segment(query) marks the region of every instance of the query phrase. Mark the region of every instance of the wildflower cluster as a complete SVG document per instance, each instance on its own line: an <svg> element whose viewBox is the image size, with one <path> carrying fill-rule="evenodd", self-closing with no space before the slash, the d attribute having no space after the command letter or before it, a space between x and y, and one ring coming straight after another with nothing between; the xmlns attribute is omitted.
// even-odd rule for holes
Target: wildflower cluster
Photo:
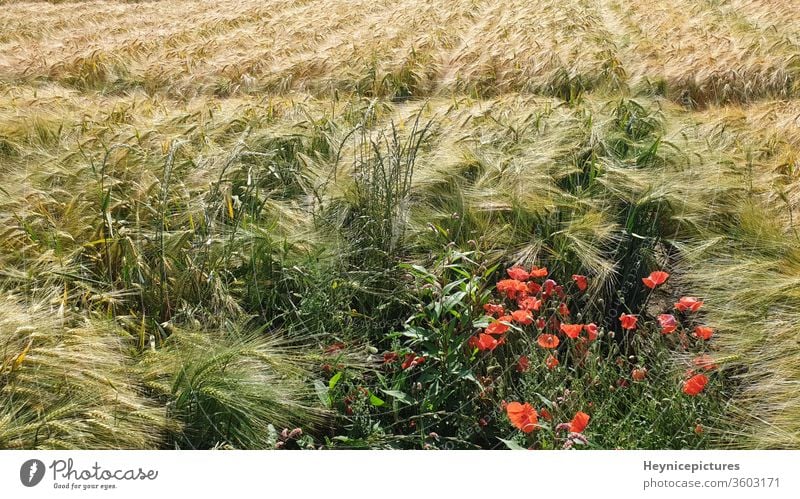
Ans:
<svg viewBox="0 0 800 499"><path fill-rule="evenodd" d="M497 297L482 307L490 320L487 326L470 338L467 346L488 356L517 336L522 344L525 338L531 338L533 349L517 358L515 368L517 373L530 373L531 369L531 357L536 355L535 348L547 352L542 358L544 373L562 366L569 366L565 383L570 384L569 376L575 376L586 361L590 345L601 337L601 327L594 322L582 321L583 296L589 286L589 277L582 275L573 275L571 284L565 287L550 277L546 268L533 267L530 271L518 266L506 270L509 278L500 280L496 287ZM676 335L682 348L689 349L689 330L697 346L702 350L714 334L713 329L697 322L697 313L704 303L699 298L683 296L675 303L672 312L660 314L651 323L643 313L624 312L618 318L618 324L608 325L611 330L617 327L630 336L651 330L658 330L663 336ZM527 436L544 427L538 418L553 419L547 406L538 410L529 402L517 401L505 403L500 404L511 425ZM703 353L693 359L693 368L687 371L681 390L684 394L693 397L703 392L709 382L708 373L717 367L709 354ZM589 444L584 432L591 418L587 412L578 410L570 421L553 426L555 436L561 431L567 431L562 447L567 448ZM655 270L642 280L643 285L652 291L668 281L669 273ZM630 380L635 383L648 383L648 367L641 362L630 371ZM627 387L631 383L621 378L611 390ZM624 365L625 361L619 357L617 365ZM533 375L543 376L541 371Z"/></svg>
<svg viewBox="0 0 800 499"><path fill-rule="evenodd" d="M506 342L507 335L512 331L532 331L540 348L547 350L556 350L562 342L559 336L564 336L583 345L598 338L598 326L593 323L573 323L569 302L572 301L565 290L564 286L549 278L547 268L533 267L529 272L518 266L506 270L510 278L499 281L496 288L503 303L491 302L484 305L484 311L491 319L489 325L470 339L467 346L482 351L492 351ZM579 293L585 292L588 286L588 278L582 275L573 275L572 279ZM545 365L551 369L557 367L560 363L557 357L551 354L545 360ZM527 365L529 359L525 357L520 359L520 363Z"/></svg>
<svg viewBox="0 0 800 499"><path fill-rule="evenodd" d="M351 436L361 438L379 431L384 435L406 435L393 445L428 448L493 448L501 442L508 446L541 449L607 448L623 441L636 445L660 445L665 440L705 438L695 429L708 419L704 416L717 399L709 378L717 367L708 347L714 331L700 321L703 300L687 296L664 302L672 289L662 289L671 276L665 271L654 271L640 281L645 300L637 308L609 314L607 302L599 299L609 291L585 274L574 274L565 280L543 267L510 267L495 284L496 267L483 265L458 252L432 270L419 266L408 267L420 284L420 300L416 313L406 321L403 330L392 333L390 349L375 353L373 359L381 365L378 385L365 392L346 377L326 390L333 406L341 407L352 426ZM675 368L675 350L696 352L689 371ZM661 314L646 306L651 297L662 303L675 303ZM621 434L640 437L622 439Z"/></svg>

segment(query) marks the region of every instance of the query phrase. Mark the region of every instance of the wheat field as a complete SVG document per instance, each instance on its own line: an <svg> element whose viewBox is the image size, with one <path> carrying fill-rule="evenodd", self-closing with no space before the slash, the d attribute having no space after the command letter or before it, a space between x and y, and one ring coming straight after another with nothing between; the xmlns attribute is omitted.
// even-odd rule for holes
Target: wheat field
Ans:
<svg viewBox="0 0 800 499"><path fill-rule="evenodd" d="M635 0L456 0L399 2L354 0L106 1L0 2L0 448L259 448L350 445L374 448L421 447L400 424L418 417L401 411L400 382L383 386L379 356L405 346L397 332L417 311L416 287L402 271L410 265L432 268L448 247L477 252L493 264L545 264L560 275L589 274L598 310L614 300L623 284L656 263L673 275L660 301L667 303L685 288L705 300L703 320L717 332L709 348L726 380L717 405L709 408L702 442L596 437L607 446L800 448L800 233L800 12L792 0L680 0L658 3ZM487 447L474 433L453 430L453 443ZM688 353L670 354L667 372L682 372ZM387 392L398 398L391 423L383 419ZM597 423L622 416L597 409ZM302 438L288 438L282 429L303 428ZM371 394L361 408L359 390ZM694 419L675 426L695 429Z"/></svg>

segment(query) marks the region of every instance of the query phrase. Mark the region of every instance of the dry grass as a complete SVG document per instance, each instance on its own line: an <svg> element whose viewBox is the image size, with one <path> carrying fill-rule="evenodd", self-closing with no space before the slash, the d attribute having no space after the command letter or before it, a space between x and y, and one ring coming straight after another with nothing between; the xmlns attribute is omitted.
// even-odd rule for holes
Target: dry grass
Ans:
<svg viewBox="0 0 800 499"><path fill-rule="evenodd" d="M29 4L11 4L0 15L3 35L0 39L0 76L7 81L55 81L73 87L116 92L134 89L180 96L302 90L319 94L337 90L398 97L458 92L500 94L511 90L567 97L594 88L624 89L628 84L664 92L682 103L703 106L711 102L748 101L765 96L794 96L797 92L797 15L787 2L696 3L688 1L654 6L650 3L582 0L565 4L557 1L496 3L479 0L407 3L362 1L273 2L235 1L197 4L173 0L130 4L115 2L82 2L78 4L37 4L36 21L27 15ZM769 15L777 7L785 16Z"/></svg>
<svg viewBox="0 0 800 499"><path fill-rule="evenodd" d="M68 324L58 331L104 356L94 366L129 365L154 332L161 349L161 322L198 319L200 305L216 321L209 330L243 314L243 294L255 303L263 290L245 290L254 252L278 259L309 254L331 241L318 214L345 220L338 207L352 202L356 127L365 124L374 138L395 123L405 138L415 117L434 123L419 152L401 219L412 255L453 239L520 262L570 253L606 287L619 278L604 248L619 241L621 227L615 212L621 201L671 210L662 232L684 251L681 279L708 298L709 321L719 330L717 355L740 369L742 434L724 437L731 446L798 447L798 383L797 220L800 215L800 74L800 17L791 0L760 0L645 2L641 0L376 2L363 0L164 2L4 3L0 15L0 261L0 290L13 290L16 296L0 302L0 335L15 348L2 366L14 366L31 335L44 340L19 369L63 347L61 341L28 329L28 323L55 324L58 309L33 298L43 289L68 289L68 304L89 314L87 324ZM135 435L133 425L118 431L97 418L105 445L158 446L158 436ZM169 427L134 385L122 389L131 414L147 414L160 436ZM16 411L0 402L0 446L36 446L8 418ZM69 432L64 425L47 446L102 446L85 426ZM69 410L74 425L99 402L90 399ZM163 356L173 368L186 360L167 341ZM645 122L649 138L627 142L626 132ZM288 297L281 313L302 315L300 302ZM581 179L588 169L598 176L585 191ZM283 276L270 274L260 285L277 286ZM620 119L622 97L630 109L642 109ZM69 348L66 357L76 365L86 360ZM544 225L558 228L547 234L533 233ZM618 148L634 148L630 155L614 155ZM261 435L238 436L262 444ZM61 401L46 399L46 407L58 408ZM286 396L294 407L303 397Z"/></svg>
<svg viewBox="0 0 800 499"><path fill-rule="evenodd" d="M788 26L760 25L752 22L734 7L724 8L727 3L682 1L656 4L643 1L628 2L612 2L612 7L624 22L628 46L625 61L634 85L645 82L684 104L691 106L705 106L710 103L749 101L764 97L785 97L797 95L797 46L789 41L791 30ZM768 13L768 7L762 6L760 14ZM773 2L788 6L789 2ZM790 17L797 18L797 13L791 13Z"/></svg>
<svg viewBox="0 0 800 499"><path fill-rule="evenodd" d="M95 321L76 322L65 306L66 300L41 301L26 304L17 297L7 295L0 298L0 342L2 349L0 360L0 448L29 449L40 448L93 449L110 447L128 449L156 448L169 426L165 410L145 395L143 382L137 383L130 347L123 332L109 322Z"/></svg>

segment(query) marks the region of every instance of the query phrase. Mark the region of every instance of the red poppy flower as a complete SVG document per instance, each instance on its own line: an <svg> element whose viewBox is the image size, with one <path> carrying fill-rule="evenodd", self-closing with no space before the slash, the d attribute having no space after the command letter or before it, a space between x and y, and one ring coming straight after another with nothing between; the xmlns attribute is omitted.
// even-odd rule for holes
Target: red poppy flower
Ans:
<svg viewBox="0 0 800 499"><path fill-rule="evenodd" d="M717 366L714 362L713 358L706 354L703 354L693 359L693 364L699 368L704 370L709 371L713 370L717 368Z"/></svg>
<svg viewBox="0 0 800 499"><path fill-rule="evenodd" d="M631 330L636 328L637 324L638 316L630 314L623 313L620 317L620 321L623 329Z"/></svg>
<svg viewBox="0 0 800 499"><path fill-rule="evenodd" d="M538 424L538 416L536 410L528 403L522 404L518 402L509 402L506 408L507 415L510 421L514 426L525 433L529 433L535 430Z"/></svg>
<svg viewBox="0 0 800 499"><path fill-rule="evenodd" d="M691 396L695 396L703 391L709 380L705 375L701 374L697 374L688 379L684 384L683 389L684 393Z"/></svg>
<svg viewBox="0 0 800 499"><path fill-rule="evenodd" d="M552 421L552 416L548 409L545 407L540 410L539 413L541 417L548 421Z"/></svg>
<svg viewBox="0 0 800 499"><path fill-rule="evenodd" d="M533 266L529 274L531 278L539 278L547 276L549 272L547 268L546 267L542 268L538 268L537 266Z"/></svg>
<svg viewBox="0 0 800 499"><path fill-rule="evenodd" d="M526 283L513 279L505 279L497 282L497 291L503 294L512 300L518 297L524 297L528 289Z"/></svg>
<svg viewBox="0 0 800 499"><path fill-rule="evenodd" d="M524 372L528 371L530 364L528 357L523 355L518 359L516 367L517 372L523 373Z"/></svg>
<svg viewBox="0 0 800 499"><path fill-rule="evenodd" d="M398 358L398 354L394 352L387 352L389 353L384 353L383 358L383 363L385 364L389 364L395 362Z"/></svg>
<svg viewBox="0 0 800 499"><path fill-rule="evenodd" d="M554 356L550 355L546 358L545 363L546 367L551 370L556 368L559 364L559 360Z"/></svg>
<svg viewBox="0 0 800 499"><path fill-rule="evenodd" d="M591 417L587 414L579 411L575 415L569 424L569 428L571 432L582 433L588 424Z"/></svg>
<svg viewBox="0 0 800 499"><path fill-rule="evenodd" d="M400 365L403 370L414 367L415 366L424 363L426 357L418 356L412 353L406 355L404 362Z"/></svg>
<svg viewBox="0 0 800 499"><path fill-rule="evenodd" d="M699 435L703 433L704 431L704 430L701 424L697 423L695 427L694 432Z"/></svg>
<svg viewBox="0 0 800 499"><path fill-rule="evenodd" d="M487 334L479 334L475 345L480 351L484 352L488 351L490 352L494 351L494 349L503 344L503 340Z"/></svg>
<svg viewBox="0 0 800 499"><path fill-rule="evenodd" d="M643 282L648 288L653 289L659 285L663 284L669 276L668 272L658 271L653 271L649 276L642 279Z"/></svg>
<svg viewBox="0 0 800 499"><path fill-rule="evenodd" d="M713 329L709 327L703 326L696 326L694 332L694 336L700 339L708 340L712 337L713 333Z"/></svg>
<svg viewBox="0 0 800 499"><path fill-rule="evenodd" d="M533 281L529 281L527 284L527 293L531 295L535 295L539 293L541 290L541 285Z"/></svg>
<svg viewBox="0 0 800 499"><path fill-rule="evenodd" d="M485 333L493 335L501 335L505 333L509 330L510 326L508 324L513 320L512 316L505 315L500 317L495 321L489 324L485 329Z"/></svg>
<svg viewBox="0 0 800 499"><path fill-rule="evenodd" d="M694 297L681 297L677 303L673 306L678 310L683 312L687 311L696 312L703 305L703 301L701 301Z"/></svg>
<svg viewBox="0 0 800 499"><path fill-rule="evenodd" d="M556 281L555 281L551 279L548 279L544 281L543 286L544 291L543 294L545 297L550 297L548 296L552 295L553 291L557 285Z"/></svg>
<svg viewBox="0 0 800 499"><path fill-rule="evenodd" d="M641 381L645 379L647 375L647 369L645 368L636 368L632 370L632 379L635 381Z"/></svg>
<svg viewBox="0 0 800 499"><path fill-rule="evenodd" d="M558 311L562 316L566 317L570 315L570 311L566 303L562 302L558 307Z"/></svg>
<svg viewBox="0 0 800 499"><path fill-rule="evenodd" d="M473 343L474 347L482 351L492 351L498 346L504 344L502 339L499 340L488 334L481 333L476 337Z"/></svg>
<svg viewBox="0 0 800 499"><path fill-rule="evenodd" d="M561 324L560 329L565 335L572 339L576 339L580 334L584 327L584 325L580 324L575 324L569 325L565 324Z"/></svg>
<svg viewBox="0 0 800 499"><path fill-rule="evenodd" d="M592 323L584 325L584 330L587 332L588 338L591 342L592 341L596 340L598 335L598 327L595 323Z"/></svg>
<svg viewBox="0 0 800 499"><path fill-rule="evenodd" d="M517 310L512 313L512 320L522 325L529 325L533 323L533 317L531 312L527 310Z"/></svg>
<svg viewBox="0 0 800 499"><path fill-rule="evenodd" d="M677 329L677 323L676 319L673 315L669 314L661 314L657 316L657 319L662 330L661 329L662 334L669 334L673 332Z"/></svg>
<svg viewBox="0 0 800 499"><path fill-rule="evenodd" d="M496 288L499 293L507 294L514 291L516 289L516 285L519 281L512 279L502 279L497 282Z"/></svg>
<svg viewBox="0 0 800 499"><path fill-rule="evenodd" d="M533 311L540 311L542 301L534 297L527 297L519 302L519 306L521 309Z"/></svg>
<svg viewBox="0 0 800 499"><path fill-rule="evenodd" d="M560 342L557 336L550 334L542 334L537 338L537 342L540 347L548 349L553 349L557 347Z"/></svg>
<svg viewBox="0 0 800 499"><path fill-rule="evenodd" d="M546 325L546 321L545 319L540 317L536 322L536 327L540 329L541 330L545 329Z"/></svg>
<svg viewBox="0 0 800 499"><path fill-rule="evenodd" d="M499 304L488 303L483 306L484 311L491 316L500 316L504 314L504 307Z"/></svg>
<svg viewBox="0 0 800 499"><path fill-rule="evenodd" d="M576 284L578 288L580 291L584 291L587 289L588 285L588 280L586 276L582 275L572 275L572 279Z"/></svg>
<svg viewBox="0 0 800 499"><path fill-rule="evenodd" d="M525 281L530 278L530 274L521 267L517 266L507 269L508 275L513 279L520 281Z"/></svg>

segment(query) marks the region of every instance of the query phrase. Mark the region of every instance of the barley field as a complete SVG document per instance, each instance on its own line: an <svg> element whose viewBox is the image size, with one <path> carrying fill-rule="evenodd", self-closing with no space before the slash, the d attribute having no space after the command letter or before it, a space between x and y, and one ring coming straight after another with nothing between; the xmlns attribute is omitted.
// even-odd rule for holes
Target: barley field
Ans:
<svg viewBox="0 0 800 499"><path fill-rule="evenodd" d="M382 0L78 1L0 2L0 449L287 449L352 448L389 449L567 449L800 448L800 12L792 0L558 0L458 0L390 2Z"/></svg>

